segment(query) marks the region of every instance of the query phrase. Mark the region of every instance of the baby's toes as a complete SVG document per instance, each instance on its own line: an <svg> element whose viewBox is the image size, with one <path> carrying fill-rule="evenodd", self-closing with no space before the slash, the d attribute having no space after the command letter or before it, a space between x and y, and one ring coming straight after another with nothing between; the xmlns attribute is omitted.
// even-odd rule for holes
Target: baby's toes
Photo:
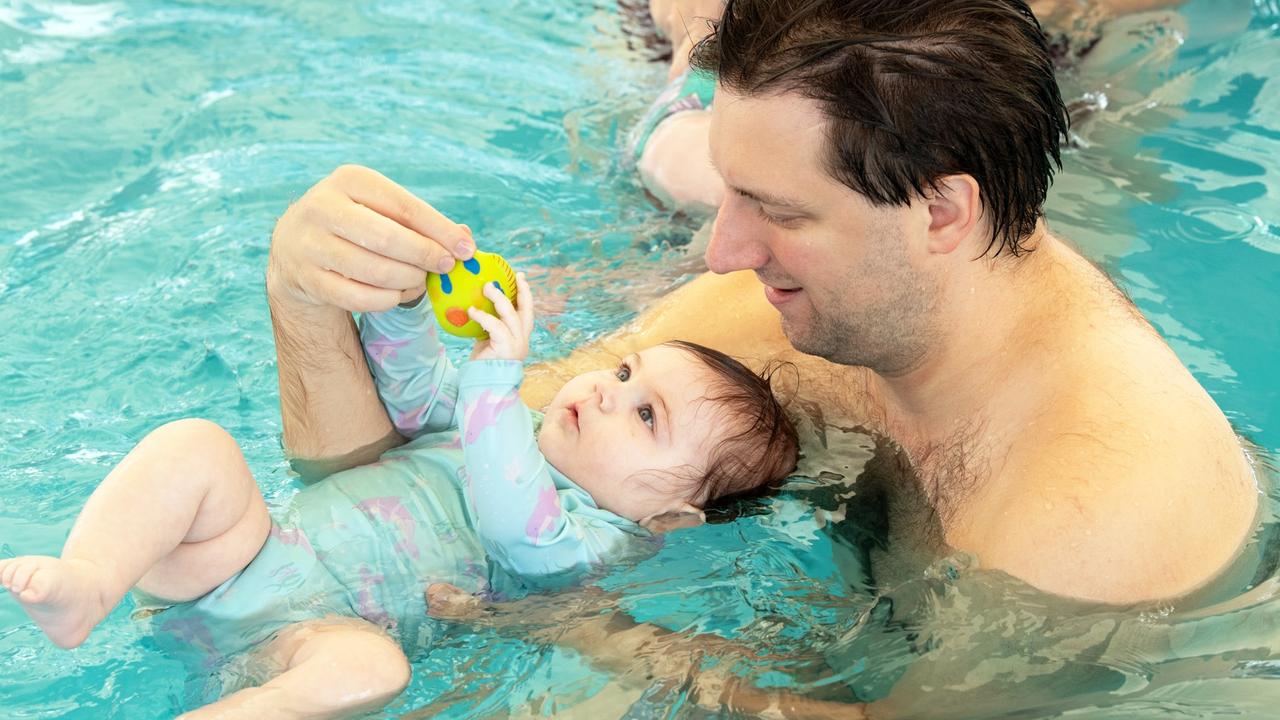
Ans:
<svg viewBox="0 0 1280 720"><path fill-rule="evenodd" d="M12 580L18 566L20 558L12 558L10 559L0 560L0 585L12 591Z"/></svg>
<svg viewBox="0 0 1280 720"><path fill-rule="evenodd" d="M40 602L46 594L44 586L48 584L42 582L38 572L43 564L40 557L19 557L5 561L4 565L0 570L0 582L13 594L25 602Z"/></svg>
<svg viewBox="0 0 1280 720"><path fill-rule="evenodd" d="M43 563L34 560L20 566L14 577L14 592L25 602L43 602L49 594L48 582L46 582L48 573L42 573Z"/></svg>

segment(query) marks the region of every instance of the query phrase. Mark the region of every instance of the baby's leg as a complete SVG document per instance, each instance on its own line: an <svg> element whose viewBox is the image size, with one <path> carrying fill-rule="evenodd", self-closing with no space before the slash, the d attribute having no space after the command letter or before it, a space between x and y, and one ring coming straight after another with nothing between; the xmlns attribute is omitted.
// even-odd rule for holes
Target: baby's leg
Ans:
<svg viewBox="0 0 1280 720"><path fill-rule="evenodd" d="M183 715L180 720L283 718L318 718L345 717L369 712L380 708L404 690L410 680L410 665L399 645L370 622L347 618L332 618L324 621L297 624L285 629L267 649L273 663L282 668L281 673L261 686L238 691L213 704Z"/></svg>
<svg viewBox="0 0 1280 720"><path fill-rule="evenodd" d="M264 544L271 525L264 502L235 441L214 423L184 419L155 429L107 476L91 496L74 525L60 557L24 556L0 561L0 584L7 588L55 644L68 648L77 646L134 585L164 599L182 601L202 596L248 564Z"/></svg>

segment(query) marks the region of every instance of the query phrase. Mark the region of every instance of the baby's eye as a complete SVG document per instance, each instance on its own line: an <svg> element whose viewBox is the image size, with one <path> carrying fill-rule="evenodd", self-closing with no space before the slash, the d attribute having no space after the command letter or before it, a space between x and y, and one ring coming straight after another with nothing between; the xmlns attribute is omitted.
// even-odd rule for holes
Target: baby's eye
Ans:
<svg viewBox="0 0 1280 720"><path fill-rule="evenodd" d="M638 411L639 417L650 429L654 428L654 422L655 420L652 408L648 406L642 406Z"/></svg>
<svg viewBox="0 0 1280 720"><path fill-rule="evenodd" d="M625 382L630 378L631 370L627 363L622 363L616 371L616 375L621 382Z"/></svg>

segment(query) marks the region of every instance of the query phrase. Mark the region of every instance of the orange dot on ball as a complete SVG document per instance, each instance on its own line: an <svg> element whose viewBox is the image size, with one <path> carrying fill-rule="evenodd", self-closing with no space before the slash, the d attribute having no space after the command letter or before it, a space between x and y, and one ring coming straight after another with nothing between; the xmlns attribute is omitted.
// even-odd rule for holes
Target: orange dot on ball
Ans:
<svg viewBox="0 0 1280 720"><path fill-rule="evenodd" d="M447 309L445 314L448 321L453 325L459 327L466 325L469 321L469 317L463 309L456 307L452 307Z"/></svg>

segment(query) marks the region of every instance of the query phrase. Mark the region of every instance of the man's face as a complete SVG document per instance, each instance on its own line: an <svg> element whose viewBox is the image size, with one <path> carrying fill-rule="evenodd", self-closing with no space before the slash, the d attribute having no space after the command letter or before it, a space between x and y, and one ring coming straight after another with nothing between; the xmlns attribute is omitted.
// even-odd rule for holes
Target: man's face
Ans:
<svg viewBox="0 0 1280 720"><path fill-rule="evenodd" d="M718 273L752 269L765 286L766 297L779 310L788 339L798 350L844 364L867 366L886 376L908 372L920 363L936 325L937 283L928 272L926 245L930 211L919 200L908 207L877 207L826 173L827 122L816 102L791 94L744 97L719 86L712 109L711 156L727 186L706 253L707 267Z"/></svg>

